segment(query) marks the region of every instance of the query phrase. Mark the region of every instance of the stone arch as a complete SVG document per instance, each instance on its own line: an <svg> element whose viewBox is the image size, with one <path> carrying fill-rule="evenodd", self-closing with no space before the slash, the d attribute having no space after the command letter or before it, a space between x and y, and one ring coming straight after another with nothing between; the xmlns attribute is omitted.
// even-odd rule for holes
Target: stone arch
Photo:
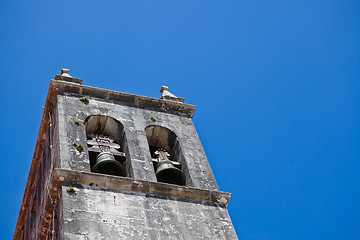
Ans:
<svg viewBox="0 0 360 240"><path fill-rule="evenodd" d="M177 138L176 134L167 128L160 126L154 125L150 125L145 128L146 135L152 156L153 156L153 151L160 148L164 149L172 156L174 156L174 149L175 145L177 142Z"/></svg>
<svg viewBox="0 0 360 240"><path fill-rule="evenodd" d="M185 167L184 157L181 148L179 140L176 134L168 128L156 125L150 125L145 128L146 135L153 164L156 175L158 182L163 182L173 184L181 185L185 185L187 177L183 172ZM159 152L165 153L166 158L162 158L159 154ZM165 172L161 172L165 167ZM164 163L166 160L167 164Z"/></svg>
<svg viewBox="0 0 360 240"><path fill-rule="evenodd" d="M90 115L85 120L85 124L90 164L91 171L105 174L122 176L126 176L127 163L126 158L127 145L126 136L123 125L117 120L109 116L103 115ZM99 168L99 161L104 158L105 156L107 163L103 163ZM102 158L100 156L101 153Z"/></svg>

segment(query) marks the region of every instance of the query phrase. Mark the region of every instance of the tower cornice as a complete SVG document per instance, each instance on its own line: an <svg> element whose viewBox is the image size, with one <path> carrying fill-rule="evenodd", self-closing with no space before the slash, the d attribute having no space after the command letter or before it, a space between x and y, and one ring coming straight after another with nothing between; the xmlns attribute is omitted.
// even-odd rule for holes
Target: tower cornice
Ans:
<svg viewBox="0 0 360 240"><path fill-rule="evenodd" d="M87 86L72 82L55 79L51 81L51 86L53 86L60 92L70 93L87 96L93 97L101 99L119 102L126 104L129 104L134 106L152 109L159 111L175 113L175 114L186 115L192 118L194 115L197 106L169 100L165 99L158 99L137 95L120 92L104 89Z"/></svg>

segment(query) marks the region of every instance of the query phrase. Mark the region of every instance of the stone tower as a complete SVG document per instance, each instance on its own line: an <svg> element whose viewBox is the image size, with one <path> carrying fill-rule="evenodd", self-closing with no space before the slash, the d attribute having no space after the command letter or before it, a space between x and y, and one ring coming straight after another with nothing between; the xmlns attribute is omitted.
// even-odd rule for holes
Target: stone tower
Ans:
<svg viewBox="0 0 360 240"><path fill-rule="evenodd" d="M166 86L161 88L162 96L157 99L101 89L82 85L82 80L70 76L66 68L50 84L33 159L14 236L15 239L139 239L237 239L227 208L231 193L220 192L192 121L196 106L184 104L184 99L171 94Z"/></svg>

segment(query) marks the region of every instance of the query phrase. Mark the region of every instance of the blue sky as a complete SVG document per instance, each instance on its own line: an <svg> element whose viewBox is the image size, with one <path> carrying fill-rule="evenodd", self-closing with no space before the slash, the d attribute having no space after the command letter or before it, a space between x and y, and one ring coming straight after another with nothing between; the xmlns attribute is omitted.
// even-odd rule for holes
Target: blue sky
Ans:
<svg viewBox="0 0 360 240"><path fill-rule="evenodd" d="M228 209L239 238L244 240L307 239L360 239L360 63L360 1L283 0L193 1L179 0L47 1L12 1L0 0L0 63L1 85L0 105L2 112L0 120L2 133L1 144L3 150L0 171L0 213L0 237L9 240L13 235L30 166L50 80L64 68L70 68L70 75L84 79L83 84L123 92L158 98L161 85L168 85L170 92L185 99L186 103L197 105L194 121L220 188L233 194Z"/></svg>

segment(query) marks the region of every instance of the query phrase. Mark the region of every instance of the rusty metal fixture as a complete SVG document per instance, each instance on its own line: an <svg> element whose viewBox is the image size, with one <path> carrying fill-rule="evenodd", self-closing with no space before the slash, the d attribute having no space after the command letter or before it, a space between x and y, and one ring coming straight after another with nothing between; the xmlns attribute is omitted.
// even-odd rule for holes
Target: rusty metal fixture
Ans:
<svg viewBox="0 0 360 240"><path fill-rule="evenodd" d="M156 175L158 182L161 182L173 184L184 186L186 183L186 178L182 171L174 166L172 162L167 158L169 155L165 150L161 149L160 149L154 153L159 156L159 162L156 166Z"/></svg>
<svg viewBox="0 0 360 240"><path fill-rule="evenodd" d="M95 146L102 152L111 152L115 150L119 151L120 149L120 145L114 142L114 140L107 136L97 135L89 135L88 138L91 138L87 141L88 145Z"/></svg>
<svg viewBox="0 0 360 240"><path fill-rule="evenodd" d="M96 160L96 164L92 167L92 172L94 172L104 174L120 176L125 176L125 170L123 166L120 162L116 161L114 156L112 153L108 152L102 152L97 156Z"/></svg>

